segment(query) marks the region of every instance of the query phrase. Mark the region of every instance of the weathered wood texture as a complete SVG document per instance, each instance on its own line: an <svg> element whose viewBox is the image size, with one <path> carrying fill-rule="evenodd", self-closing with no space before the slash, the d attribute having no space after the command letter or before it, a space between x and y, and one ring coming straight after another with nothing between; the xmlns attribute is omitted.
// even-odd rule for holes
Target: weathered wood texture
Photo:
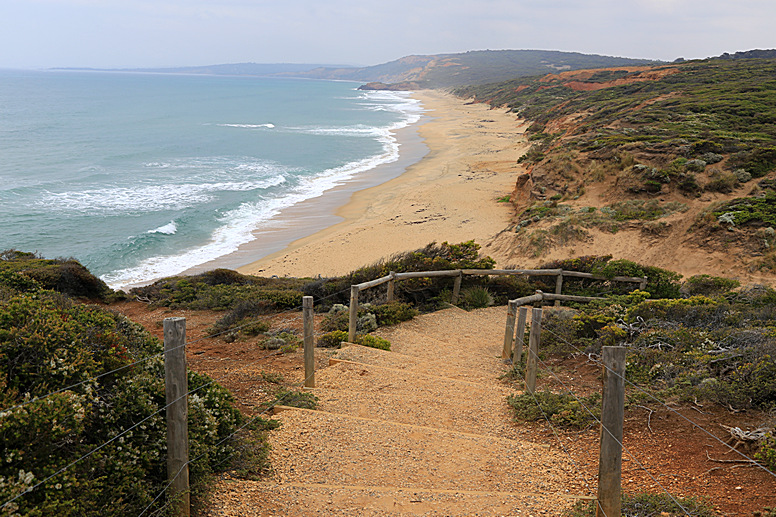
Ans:
<svg viewBox="0 0 776 517"><path fill-rule="evenodd" d="M304 345L304 356L305 376L304 387L315 388L314 353L314 309L312 296L305 296L303 299L303 323Z"/></svg>
<svg viewBox="0 0 776 517"><path fill-rule="evenodd" d="M531 327L529 337L529 347L527 361L525 382L527 393L535 393L538 358L538 351L540 343L541 330L542 308L532 308L532 314Z"/></svg>
<svg viewBox="0 0 776 517"><path fill-rule="evenodd" d="M625 365L626 349L622 347L610 347L605 346L602 351L603 369L603 391L601 421L599 470L598 481L598 492L597 517L621 516L621 486L622 464L622 449L625 393Z"/></svg>
<svg viewBox="0 0 776 517"><path fill-rule="evenodd" d="M521 364L524 345L524 338L528 309L527 307L519 307L518 312L515 338L514 343L514 350L512 358L514 366Z"/></svg>
<svg viewBox="0 0 776 517"><path fill-rule="evenodd" d="M188 391L186 356L185 352L186 326L186 318L167 318L163 320L165 380L167 436L167 462L168 478L171 482L168 494L176 516L189 517L190 513L189 478L188 407L187 395Z"/></svg>

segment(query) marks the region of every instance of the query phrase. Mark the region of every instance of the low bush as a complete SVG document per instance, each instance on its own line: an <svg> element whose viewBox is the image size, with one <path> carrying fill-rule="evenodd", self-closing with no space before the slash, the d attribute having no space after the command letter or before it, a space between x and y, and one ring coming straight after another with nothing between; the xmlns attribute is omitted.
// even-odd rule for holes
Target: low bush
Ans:
<svg viewBox="0 0 776 517"><path fill-rule="evenodd" d="M610 260L592 272L610 278L617 276L648 277L647 289L654 298L678 298L680 294L679 290L680 286L679 282L682 276L678 273L653 266L646 266L627 260L622 259L620 260Z"/></svg>
<svg viewBox="0 0 776 517"><path fill-rule="evenodd" d="M6 250L0 253L0 272L14 273L34 281L35 286L56 291L70 296L104 301L114 292L100 279L91 273L75 259L43 259L34 254L13 250ZM21 280L17 280L17 288L23 288Z"/></svg>
<svg viewBox="0 0 776 517"><path fill-rule="evenodd" d="M410 304L396 301L380 305L374 305L368 310L375 315L379 326L389 326L413 319L419 313Z"/></svg>
<svg viewBox="0 0 776 517"><path fill-rule="evenodd" d="M468 310L488 307L494 305L494 299L490 292L487 288L478 286L462 290L460 294L459 305Z"/></svg>
<svg viewBox="0 0 776 517"><path fill-rule="evenodd" d="M723 294L740 286L740 281L704 274L701 275L695 275L687 279L680 288L680 292L682 296L689 297L700 295L701 296L714 296Z"/></svg>
<svg viewBox="0 0 776 517"><path fill-rule="evenodd" d="M776 435L772 430L766 437L760 445L758 451L755 455L755 458L772 471L776 473Z"/></svg>
<svg viewBox="0 0 776 517"><path fill-rule="evenodd" d="M390 342L383 338L366 334L355 334L354 343L364 346L374 348L390 351ZM348 342L348 332L336 330L328 333L321 336L318 341L317 346L322 347L335 348L340 346L342 342Z"/></svg>
<svg viewBox="0 0 776 517"><path fill-rule="evenodd" d="M104 516L135 515L140 513L166 485L165 452L166 448L164 370L161 344L143 329L123 317L97 308L76 304L62 294L41 290L11 297L0 302L0 434L0 450L4 450L0 473L0 500L7 501L83 456L85 458L5 508L20 515ZM244 422L229 393L206 376L189 371L189 443L192 457L200 458L190 466L194 483L227 462L237 449L232 433ZM72 387L39 400L34 399L68 386ZM131 368L126 366L143 359Z"/></svg>
<svg viewBox="0 0 776 517"><path fill-rule="evenodd" d="M525 393L508 397L507 402L514 410L516 419L529 422L549 420L551 424L570 429L583 429L588 427L600 418L600 394L596 393L586 397L580 397L578 401L572 394L558 394L546 391L537 391L533 394Z"/></svg>
<svg viewBox="0 0 776 517"><path fill-rule="evenodd" d="M390 342L385 339L380 337L367 334L356 335L355 343L364 346L383 350L390 351Z"/></svg>
<svg viewBox="0 0 776 517"><path fill-rule="evenodd" d="M275 399L263 405L271 408L275 406L285 406L306 409L317 409L319 399L312 393L305 391L295 391L284 389L280 389L275 394Z"/></svg>
<svg viewBox="0 0 776 517"><path fill-rule="evenodd" d="M348 339L348 332L340 330L335 330L320 336L317 342L317 347L334 348L338 348L342 342L346 342Z"/></svg>

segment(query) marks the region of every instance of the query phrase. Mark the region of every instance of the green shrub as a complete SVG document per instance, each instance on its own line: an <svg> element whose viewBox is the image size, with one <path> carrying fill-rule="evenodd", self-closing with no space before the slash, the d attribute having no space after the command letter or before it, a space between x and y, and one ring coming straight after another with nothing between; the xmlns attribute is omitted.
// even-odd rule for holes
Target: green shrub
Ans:
<svg viewBox="0 0 776 517"><path fill-rule="evenodd" d="M339 305L337 305L325 315L320 324L322 330L326 332L341 331L347 331L349 327L349 313L347 307Z"/></svg>
<svg viewBox="0 0 776 517"><path fill-rule="evenodd" d="M305 391L294 391L285 389L281 389L276 392L274 401L265 403L264 406L273 407L277 405L307 409L317 409L319 399L312 393Z"/></svg>
<svg viewBox="0 0 776 517"><path fill-rule="evenodd" d="M304 293L318 299L326 298L328 304L349 303L349 286L386 276L391 272L403 272L466 269L492 269L495 263L491 257L479 257L480 246L473 241L456 244L445 242L441 244L432 243L420 249L395 255L371 265L361 268L341 277L311 281L306 284L303 289ZM445 278L417 278L404 280L396 283L395 290L396 300L410 303L422 310L433 310L442 291L451 287L453 279ZM362 293L362 302L376 302L380 297L384 297L384 292L377 289L370 289Z"/></svg>
<svg viewBox="0 0 776 517"><path fill-rule="evenodd" d="M492 306L494 303L494 298L486 287L472 287L463 290L460 294L459 304L466 309L470 310Z"/></svg>
<svg viewBox="0 0 776 517"><path fill-rule="evenodd" d="M628 317L630 321L634 321L639 318L646 321L653 320L666 320L680 322L684 322L685 318L698 314L697 307L715 309L721 304L718 301L704 296L693 296L689 298L679 299L670 299L648 300L642 302L628 310Z"/></svg>
<svg viewBox="0 0 776 517"><path fill-rule="evenodd" d="M16 500L12 510L23 515L103 516L139 514L165 486L167 477L164 462L166 443L164 372L161 344L141 327L118 315L93 307L76 304L63 295L45 290L0 301L0 411L0 449L4 451L4 460L0 466L0 477L11 482L0 484L0 501L9 499L111 439L116 439L33 491ZM194 483L229 459L237 449L231 435L243 421L230 394L205 376L189 371L189 444L192 457L202 457L190 467ZM75 387L19 407L24 402L78 383ZM142 421L140 425L118 438L119 433ZM115 371L140 359L145 362Z"/></svg>
<svg viewBox="0 0 776 517"><path fill-rule="evenodd" d="M680 289L681 295L690 297L698 295L705 296L714 296L726 293L740 286L740 282L736 280L704 274L700 275L695 275L687 279L682 285Z"/></svg>
<svg viewBox="0 0 776 517"><path fill-rule="evenodd" d="M704 186L704 190L716 192L729 193L733 191L737 186L739 181L736 175L731 172L723 172L715 169L710 176L710 181Z"/></svg>
<svg viewBox="0 0 776 517"><path fill-rule="evenodd" d="M760 445L758 452L755 454L755 458L772 471L776 473L776 435L772 430L766 437Z"/></svg>
<svg viewBox="0 0 776 517"><path fill-rule="evenodd" d="M372 306L369 310L375 315L379 326L388 326L397 324L401 322L410 320L418 315L418 311L409 304L397 301L393 301L385 304Z"/></svg>
<svg viewBox="0 0 776 517"><path fill-rule="evenodd" d="M390 342L385 339L380 337L367 334L358 334L355 338L355 342L360 345L368 347L375 348L383 350L390 351Z"/></svg>
<svg viewBox="0 0 776 517"><path fill-rule="evenodd" d="M367 334L355 334L354 343L364 346L390 351L390 342L380 337ZM321 336L318 341L317 346L322 347L335 348L340 346L342 342L348 342L348 331L333 331Z"/></svg>
<svg viewBox="0 0 776 517"><path fill-rule="evenodd" d="M739 226L749 223L754 224L763 224L771 226L776 226L776 193L772 190L767 190L763 196L738 198L726 203L712 211L713 215L721 222Z"/></svg>
<svg viewBox="0 0 776 517"><path fill-rule="evenodd" d="M34 285L46 289L52 290L75 297L97 300L104 300L113 292L102 280L90 273L88 269L74 259L42 259L33 254L12 250L6 250L0 253L0 271L5 272L16 273L34 281ZM31 286L24 286L23 281L16 279L17 289L29 290ZM4 283L12 281L10 277L0 281Z"/></svg>
<svg viewBox="0 0 776 517"><path fill-rule="evenodd" d="M569 309L544 311L542 322L542 330L540 342L542 351L551 354L571 355L578 351L575 348L578 344L579 331L582 324L579 319L576 318L577 312Z"/></svg>
<svg viewBox="0 0 776 517"><path fill-rule="evenodd" d="M333 348L338 348L342 342L346 342L348 339L348 332L340 330L334 330L323 335L319 337L317 344L318 347Z"/></svg>
<svg viewBox="0 0 776 517"><path fill-rule="evenodd" d="M616 276L647 277L648 279L647 289L651 295L657 298L678 298L680 294L679 290L680 286L679 281L683 276L675 272L652 266L644 266L631 261L622 259L620 260L611 260L601 267L597 268L593 273L612 278Z"/></svg>
<svg viewBox="0 0 776 517"><path fill-rule="evenodd" d="M294 352L300 345L302 341L299 337L292 333L287 331L281 331L271 336L263 342L263 347L268 350L280 350L284 353Z"/></svg>
<svg viewBox="0 0 776 517"><path fill-rule="evenodd" d="M600 394L596 393L586 397L580 397L579 401L570 394L558 394L547 391L536 391L533 395L525 393L508 397L507 402L514 410L516 419L523 421L544 421L547 417L553 425L571 429L583 429L593 424L600 415Z"/></svg>
<svg viewBox="0 0 776 517"><path fill-rule="evenodd" d="M265 300L249 300L237 303L236 306L225 315L220 318L208 329L208 333L212 335L220 334L245 324L249 324L252 321L256 321L257 325L262 323L254 318L259 315L263 315L271 312L273 307L272 303ZM259 333L266 331L259 329ZM248 334L252 335L249 330Z"/></svg>

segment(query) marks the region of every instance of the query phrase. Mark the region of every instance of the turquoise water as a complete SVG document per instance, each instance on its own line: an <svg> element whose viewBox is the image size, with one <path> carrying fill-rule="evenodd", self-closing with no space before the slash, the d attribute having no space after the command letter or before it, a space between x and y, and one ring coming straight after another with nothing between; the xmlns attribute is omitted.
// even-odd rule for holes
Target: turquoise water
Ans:
<svg viewBox="0 0 776 517"><path fill-rule="evenodd" d="M318 196L358 174L397 159L399 146L392 132L419 120L422 109L406 93L357 91L355 83L255 78L107 73L0 71L0 249L16 248L50 257L75 257L115 288L168 276L228 254L254 238L251 233L287 207Z"/></svg>

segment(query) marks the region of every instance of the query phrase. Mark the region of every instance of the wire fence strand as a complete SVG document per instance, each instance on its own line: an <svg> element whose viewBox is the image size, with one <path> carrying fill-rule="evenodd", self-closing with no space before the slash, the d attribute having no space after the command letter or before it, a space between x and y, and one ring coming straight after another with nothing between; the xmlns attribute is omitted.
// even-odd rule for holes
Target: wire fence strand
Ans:
<svg viewBox="0 0 776 517"><path fill-rule="evenodd" d="M595 416L594 412L578 397L542 359L535 355L537 362L541 365L543 369L547 371L563 386L564 390L572 396L599 425L601 429L617 443L639 467L659 486L661 490L665 492L677 506L679 506L686 515L690 516L689 512L679 502L652 474L628 448L604 426L599 418ZM529 349L529 354L532 352Z"/></svg>
<svg viewBox="0 0 776 517"><path fill-rule="evenodd" d="M725 447L734 452L748 462L764 471L772 477L776 478L776 474L752 458L722 440L699 424L669 406L664 402L651 393L645 390L625 377L607 367L603 362L588 356L589 360L605 368L614 375L623 379L625 383L656 402L694 427L712 438ZM548 329L545 329L550 333L570 346L580 354L584 354L583 351L563 337L555 333Z"/></svg>

